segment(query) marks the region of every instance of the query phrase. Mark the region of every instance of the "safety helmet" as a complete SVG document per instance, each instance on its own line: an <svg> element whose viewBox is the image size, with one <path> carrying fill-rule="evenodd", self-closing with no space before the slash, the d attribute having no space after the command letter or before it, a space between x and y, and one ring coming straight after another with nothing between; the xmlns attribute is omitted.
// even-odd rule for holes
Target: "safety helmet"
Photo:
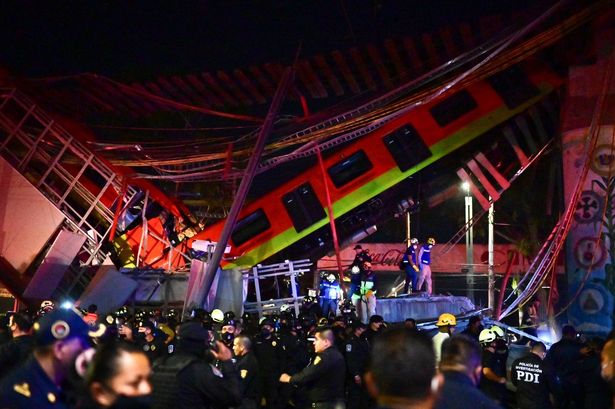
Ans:
<svg viewBox="0 0 615 409"><path fill-rule="evenodd" d="M326 278L330 283L331 281L331 283L335 281L335 275L333 274L328 274Z"/></svg>
<svg viewBox="0 0 615 409"><path fill-rule="evenodd" d="M494 332L490 330L492 329L483 329L478 336L478 342L485 345L491 344L497 337Z"/></svg>
<svg viewBox="0 0 615 409"><path fill-rule="evenodd" d="M490 328L490 331L494 333L496 337L500 338L504 338L505 334L501 327L499 327L494 325Z"/></svg>
<svg viewBox="0 0 615 409"><path fill-rule="evenodd" d="M321 317L318 322L318 326L327 326L329 324L329 320L325 317Z"/></svg>
<svg viewBox="0 0 615 409"><path fill-rule="evenodd" d="M268 325L273 327L274 325L274 324L270 317L266 316L263 316L259 321L259 326L261 326Z"/></svg>
<svg viewBox="0 0 615 409"><path fill-rule="evenodd" d="M417 238L412 238L410 241L411 244L418 244L418 242L419 242Z"/></svg>
<svg viewBox="0 0 615 409"><path fill-rule="evenodd" d="M448 313L444 313L439 316L438 322L437 320L436 326L456 326L456 317L452 314Z"/></svg>
<svg viewBox="0 0 615 409"><path fill-rule="evenodd" d="M287 304L284 304L280 306L280 312L283 313L287 312L291 310L291 305Z"/></svg>
<svg viewBox="0 0 615 409"><path fill-rule="evenodd" d="M434 238L433 237L429 237L431 238L428 238L427 243L431 245L435 245L436 242Z"/></svg>
<svg viewBox="0 0 615 409"><path fill-rule="evenodd" d="M44 300L46 301L41 302L39 310L39 314L45 314L55 309L55 305L53 301L48 300Z"/></svg>
<svg viewBox="0 0 615 409"><path fill-rule="evenodd" d="M211 313L211 317L214 322L221 323L225 318L224 312L222 310L218 309L214 309Z"/></svg>
<svg viewBox="0 0 615 409"><path fill-rule="evenodd" d="M351 268L351 273L354 274L358 274L360 272L360 268L356 265Z"/></svg>

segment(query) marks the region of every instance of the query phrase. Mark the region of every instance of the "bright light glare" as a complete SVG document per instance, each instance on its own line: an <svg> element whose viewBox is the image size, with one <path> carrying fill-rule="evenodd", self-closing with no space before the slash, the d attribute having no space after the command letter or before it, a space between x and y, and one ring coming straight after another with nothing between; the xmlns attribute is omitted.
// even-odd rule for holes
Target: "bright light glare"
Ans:
<svg viewBox="0 0 615 409"><path fill-rule="evenodd" d="M470 188L470 184L467 181L463 181L465 182L462 182L461 187L465 192L469 192Z"/></svg>
<svg viewBox="0 0 615 409"><path fill-rule="evenodd" d="M71 309L73 307L73 303L69 301L65 301L61 303L61 308L66 309Z"/></svg>

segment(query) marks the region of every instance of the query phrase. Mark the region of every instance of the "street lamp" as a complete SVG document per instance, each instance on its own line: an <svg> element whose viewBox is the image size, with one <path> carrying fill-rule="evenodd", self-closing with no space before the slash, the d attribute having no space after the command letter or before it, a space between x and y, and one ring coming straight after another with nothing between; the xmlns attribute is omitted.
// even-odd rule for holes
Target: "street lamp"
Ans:
<svg viewBox="0 0 615 409"><path fill-rule="evenodd" d="M474 301L474 287L475 283L474 279L473 262L473 226L472 222L473 214L473 202L469 182L464 181L461 186L462 189L465 193L465 216L466 236L465 234L466 242L466 254L467 274L466 278L467 296L470 300Z"/></svg>

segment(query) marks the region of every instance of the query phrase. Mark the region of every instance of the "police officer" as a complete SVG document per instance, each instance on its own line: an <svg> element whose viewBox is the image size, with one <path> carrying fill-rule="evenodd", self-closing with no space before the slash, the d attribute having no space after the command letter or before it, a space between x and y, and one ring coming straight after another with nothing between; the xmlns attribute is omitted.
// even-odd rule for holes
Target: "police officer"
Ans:
<svg viewBox="0 0 615 409"><path fill-rule="evenodd" d="M364 381L364 375L367 369L369 358L370 346L367 340L363 335L367 327L364 323L356 322L352 324L352 333L345 343L344 352L347 365L347 370L348 378L346 383L347 387L347 403L349 408L367 409L369 397L365 388Z"/></svg>
<svg viewBox="0 0 615 409"><path fill-rule="evenodd" d="M412 285L410 289L412 293L418 291L417 284L417 275L419 272L419 266L417 257L418 245L419 243L417 238L412 238L410 242L410 246L406 250L402 258L402 262L404 266L406 276L405 279L404 289L403 291L405 295L408 291L410 284Z"/></svg>
<svg viewBox="0 0 615 409"><path fill-rule="evenodd" d="M435 238L428 238L427 243L422 246L419 252L420 274L417 284L416 291L420 291L424 283L426 283L426 291L428 295L432 295L432 289L431 266L430 268L431 260L431 252L432 248L435 244Z"/></svg>
<svg viewBox="0 0 615 409"><path fill-rule="evenodd" d="M328 317L331 315L335 316L337 314L338 302L342 297L342 291L334 273L329 273L322 280L321 278L319 299L322 310L323 317Z"/></svg>
<svg viewBox="0 0 615 409"><path fill-rule="evenodd" d="M331 329L327 327L319 327L315 333L314 348L316 355L312 362L299 373L291 376L285 373L280 376L280 382L287 383L303 388L306 392L312 408L325 409L343 409L345 368L344 358L334 345L334 335Z"/></svg>
<svg viewBox="0 0 615 409"><path fill-rule="evenodd" d="M278 380L281 373L283 350L282 352L280 340L274 334L274 323L268 318L263 318L260 324L261 332L254 339L254 351L259 364L262 382L262 398L265 400L266 408L277 408L279 391L279 384Z"/></svg>
<svg viewBox="0 0 615 409"><path fill-rule="evenodd" d="M9 373L13 369L28 359L34 347L34 339L31 333L32 323L30 317L23 313L12 313L9 318L9 328L13 338L7 343L0 345L0 379Z"/></svg>
<svg viewBox="0 0 615 409"><path fill-rule="evenodd" d="M150 363L167 353L167 349L164 343L166 335L160 331L158 331L155 324L147 318L143 323L139 324L138 330L140 335L136 342L146 354L150 360Z"/></svg>
<svg viewBox="0 0 615 409"><path fill-rule="evenodd" d="M4 409L25 408L39 409L50 408L67 408L66 396L62 386L74 365L75 359L86 347L88 339L89 328L78 311L71 309L59 309L46 313L33 327L35 331L35 346L33 356L21 367L4 379L0 389L0 407Z"/></svg>
<svg viewBox="0 0 615 409"><path fill-rule="evenodd" d="M222 324L220 335L221 339L229 348L233 348L235 335L236 335L237 324L234 318L226 318Z"/></svg>
<svg viewBox="0 0 615 409"><path fill-rule="evenodd" d="M511 377L512 382L517 388L516 392L517 406L520 409L549 409L553 407L551 403L550 395L552 394L558 401L561 394L553 370L547 365L543 361L546 355L546 346L541 342L536 342L531 348L531 352L527 355L514 361L511 368Z"/></svg>
<svg viewBox="0 0 615 409"><path fill-rule="evenodd" d="M238 409L256 409L258 406L258 400L260 396L260 377L258 363L252 351L252 343L249 337L245 335L240 335L233 339L233 351L236 357L236 366L240 373L241 393L242 397L241 404Z"/></svg>

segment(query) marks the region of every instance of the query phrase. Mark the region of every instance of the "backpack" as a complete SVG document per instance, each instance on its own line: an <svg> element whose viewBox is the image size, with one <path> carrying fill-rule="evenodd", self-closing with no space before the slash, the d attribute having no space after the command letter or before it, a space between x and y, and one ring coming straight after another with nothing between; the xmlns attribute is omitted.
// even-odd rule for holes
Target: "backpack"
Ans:
<svg viewBox="0 0 615 409"><path fill-rule="evenodd" d="M153 369L151 378L152 390L153 409L166 409L175 407L177 404L177 397L179 389L179 385L177 380L177 376L181 371L200 358L195 356L179 354L165 356L159 359L154 362L152 368Z"/></svg>

